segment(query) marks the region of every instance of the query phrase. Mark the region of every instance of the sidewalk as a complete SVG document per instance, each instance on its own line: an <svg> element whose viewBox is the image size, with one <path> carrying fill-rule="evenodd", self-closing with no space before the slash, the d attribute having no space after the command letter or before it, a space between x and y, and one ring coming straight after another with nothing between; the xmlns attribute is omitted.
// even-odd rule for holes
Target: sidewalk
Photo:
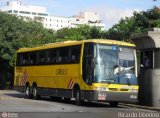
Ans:
<svg viewBox="0 0 160 118"><path fill-rule="evenodd" d="M160 113L160 107L155 107L145 106L136 104L122 103L118 103L121 105L125 106L138 108L151 110L155 111L159 111Z"/></svg>

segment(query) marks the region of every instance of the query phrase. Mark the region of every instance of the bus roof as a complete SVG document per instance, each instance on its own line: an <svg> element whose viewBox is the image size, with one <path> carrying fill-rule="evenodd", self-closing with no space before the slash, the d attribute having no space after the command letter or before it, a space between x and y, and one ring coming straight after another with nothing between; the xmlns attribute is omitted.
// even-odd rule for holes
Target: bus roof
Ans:
<svg viewBox="0 0 160 118"><path fill-rule="evenodd" d="M123 46L134 47L136 46L133 44L122 41L113 40L107 39L90 39L88 40L74 41L69 41L59 42L46 44L39 46L31 48L21 48L16 52L27 52L36 50L40 50L52 48L61 47L73 45L81 44L85 42L91 42L95 43L110 44Z"/></svg>

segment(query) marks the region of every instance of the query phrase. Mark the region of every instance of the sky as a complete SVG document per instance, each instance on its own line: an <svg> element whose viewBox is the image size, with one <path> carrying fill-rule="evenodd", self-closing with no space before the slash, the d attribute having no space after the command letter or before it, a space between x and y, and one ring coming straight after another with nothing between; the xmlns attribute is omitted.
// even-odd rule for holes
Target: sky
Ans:
<svg viewBox="0 0 160 118"><path fill-rule="evenodd" d="M111 28L114 24L118 23L118 22L121 18L130 17L132 16L134 11L140 11L144 10L145 11L149 9L153 8L153 6L157 6L160 7L160 0L155 1L151 0L19 0L22 1L24 5L34 5L43 6L47 8L47 12L51 15L60 16L71 17L69 16L77 15L82 11L90 11L97 12L100 14L100 18L106 26L104 27L107 29ZM0 7L1 7L5 6L7 1L10 1L8 0L0 0Z"/></svg>

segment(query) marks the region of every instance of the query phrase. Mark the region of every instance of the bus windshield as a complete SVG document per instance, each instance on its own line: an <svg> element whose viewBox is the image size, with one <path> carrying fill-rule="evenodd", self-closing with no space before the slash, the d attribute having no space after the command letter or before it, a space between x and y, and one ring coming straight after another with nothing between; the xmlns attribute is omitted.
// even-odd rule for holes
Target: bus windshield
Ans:
<svg viewBox="0 0 160 118"><path fill-rule="evenodd" d="M116 84L128 84L133 85L137 84L137 80L135 74L135 56L134 49L132 48L122 47L106 45L100 44L98 44L94 47L96 47L96 50L94 62L94 82L98 82Z"/></svg>

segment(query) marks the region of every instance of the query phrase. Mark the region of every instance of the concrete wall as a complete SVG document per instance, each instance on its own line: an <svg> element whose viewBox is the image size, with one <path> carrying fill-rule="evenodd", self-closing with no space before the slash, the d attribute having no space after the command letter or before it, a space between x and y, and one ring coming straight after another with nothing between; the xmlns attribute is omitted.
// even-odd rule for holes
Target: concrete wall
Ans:
<svg viewBox="0 0 160 118"><path fill-rule="evenodd" d="M140 87L139 90L139 103L142 105L152 106L156 106L160 107L160 69L152 69L144 70L146 69L141 69L141 74L139 80Z"/></svg>

